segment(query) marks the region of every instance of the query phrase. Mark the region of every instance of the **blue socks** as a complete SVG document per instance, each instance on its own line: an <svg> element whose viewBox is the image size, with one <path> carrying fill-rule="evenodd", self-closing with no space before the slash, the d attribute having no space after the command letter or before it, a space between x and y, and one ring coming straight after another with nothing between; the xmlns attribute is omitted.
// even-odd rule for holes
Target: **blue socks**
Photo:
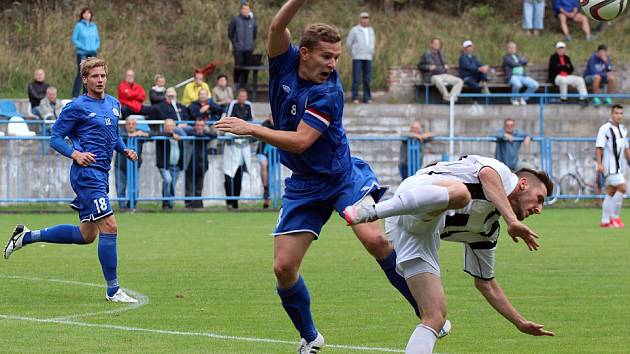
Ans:
<svg viewBox="0 0 630 354"><path fill-rule="evenodd" d="M421 316L418 306L404 278L396 272L396 252L392 251L390 255L385 258L381 260L377 260L383 271L390 282L407 300L412 306L417 316L420 318Z"/></svg>
<svg viewBox="0 0 630 354"><path fill-rule="evenodd" d="M113 296L118 291L119 287L117 276L117 249L116 251L117 234L100 233L98 241L98 256L107 285L107 296Z"/></svg>
<svg viewBox="0 0 630 354"><path fill-rule="evenodd" d="M301 275L298 280L291 288L283 289L277 288L277 292L281 299L283 307L289 316L295 327L299 332L302 338L309 342L313 341L317 336L317 332L312 317L310 309L310 297L308 289Z"/></svg>
<svg viewBox="0 0 630 354"><path fill-rule="evenodd" d="M39 230L32 231L26 234L23 239L23 244L26 245L32 243L41 242L63 244L85 244L85 242L78 226L72 225L59 225Z"/></svg>

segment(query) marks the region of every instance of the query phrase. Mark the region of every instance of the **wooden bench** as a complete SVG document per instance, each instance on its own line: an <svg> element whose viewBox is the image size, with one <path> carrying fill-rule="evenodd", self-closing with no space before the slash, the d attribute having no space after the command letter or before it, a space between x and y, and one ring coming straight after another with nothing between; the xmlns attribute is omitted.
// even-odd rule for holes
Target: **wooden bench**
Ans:
<svg viewBox="0 0 630 354"><path fill-rule="evenodd" d="M511 92L511 85L506 82L506 74L501 66L491 66L491 72L487 75L489 76L488 87L492 93L501 92ZM527 75L531 77L539 83L539 88L536 92L548 93L549 89L553 84L547 82L547 66L543 64L529 64L527 67ZM421 95L423 89L424 91L424 103L430 103L430 89L435 86L433 84L423 82L422 75L419 70L416 78L417 82L415 89L416 102L421 102ZM458 66L449 66L449 69L447 73L459 77ZM473 92L470 87L464 86L462 92ZM486 104L489 102L488 98L486 98Z"/></svg>

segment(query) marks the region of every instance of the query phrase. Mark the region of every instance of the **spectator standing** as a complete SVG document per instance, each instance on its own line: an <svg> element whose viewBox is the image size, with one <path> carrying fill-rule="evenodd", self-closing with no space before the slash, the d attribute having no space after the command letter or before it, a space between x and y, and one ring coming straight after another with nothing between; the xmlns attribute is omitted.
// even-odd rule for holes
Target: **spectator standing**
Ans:
<svg viewBox="0 0 630 354"><path fill-rule="evenodd" d="M124 154L119 153L116 155L115 166L115 181L117 197L121 199L127 198L127 160ZM136 119L132 117L128 117L125 122L124 130L120 135L124 142L129 146L130 138L143 137L147 137L150 135L143 131L137 129L137 123ZM137 162L138 163L137 168L141 168L142 160L143 140L138 140L137 143L136 152L138 157ZM129 209L130 205L128 200L119 200L119 205L120 209ZM138 191L134 189L135 198L136 200Z"/></svg>
<svg viewBox="0 0 630 354"><path fill-rule="evenodd" d="M210 120L215 121L219 120L224 110L221 106L217 105L208 95L208 92L203 89L199 91L199 99L191 104L188 108L191 116L195 119L202 119L206 121Z"/></svg>
<svg viewBox="0 0 630 354"><path fill-rule="evenodd" d="M186 85L184 91L182 98L182 105L189 106L193 102L198 100L199 91L203 89L207 92L210 92L210 89L207 83L203 81L204 75L201 70L197 69L194 73L194 80Z"/></svg>
<svg viewBox="0 0 630 354"><path fill-rule="evenodd" d="M31 107L31 112L35 115L41 117L38 107L40 105L40 101L46 96L47 89L49 86L49 84L45 82L45 74L44 70L40 68L34 71L34 79L29 83L28 88L28 94L29 100Z"/></svg>
<svg viewBox="0 0 630 354"><path fill-rule="evenodd" d="M248 75L249 71L237 67L247 65L248 58L250 58L254 50L257 33L257 28L255 19L250 14L250 5L246 2L240 4L240 13L232 19L228 27L228 37L232 44L234 59L234 82L237 89L245 87L247 83Z"/></svg>
<svg viewBox="0 0 630 354"><path fill-rule="evenodd" d="M163 181L162 186L162 194L164 198L171 198L175 196L175 187L179 173L183 164L183 146L181 142L181 135L176 132L175 120L171 119L165 119L163 131L152 135L166 137L167 139L156 140L156 165L160 172ZM163 200L162 205L162 209L173 209L173 200Z"/></svg>
<svg viewBox="0 0 630 354"><path fill-rule="evenodd" d="M568 86L576 87L580 95L579 99L584 106L588 103L587 99L588 93L584 79L580 76L572 75L574 68L570 58L566 53L566 45L563 41L556 43L556 53L550 56L548 70L548 81L559 87L561 96L561 101L565 102L567 99Z"/></svg>
<svg viewBox="0 0 630 354"><path fill-rule="evenodd" d="M123 119L133 114L148 116L152 120L159 119L159 113L156 107L143 104L146 98L146 94L144 88L139 84L135 82L135 74L133 70L128 69L125 74L124 80L122 80L118 87L118 97L121 104L121 112Z"/></svg>
<svg viewBox="0 0 630 354"><path fill-rule="evenodd" d="M251 148L248 138L242 138L229 134L234 139L226 140L223 151L223 163L222 167L225 180L224 186L227 197L240 197L242 178L243 173L249 171ZM239 89L237 99L230 104L226 115L229 117L236 117L246 121L252 121L254 116L252 103L248 101L248 95L246 89ZM228 208L238 209L238 200L226 200Z"/></svg>
<svg viewBox="0 0 630 354"><path fill-rule="evenodd" d="M434 133L429 131L423 132L422 126L419 121L415 121L411 123L409 132L406 135L406 139L401 142L400 153L399 165L399 169L402 180L406 179L409 176L408 171L408 144L409 140L416 139L419 143L418 162L418 166L420 169L423 165L423 144L429 140L434 136Z"/></svg>
<svg viewBox="0 0 630 354"><path fill-rule="evenodd" d="M212 90L212 96L215 103L221 106L223 110L227 110L228 106L234 99L234 95L232 87L228 86L228 81L226 75L219 75L217 78L217 82L216 86Z"/></svg>
<svg viewBox="0 0 630 354"><path fill-rule="evenodd" d="M594 94L600 94L602 85L606 85L606 93L614 93L616 85L616 77L613 71L612 60L608 54L607 48L604 44L597 46L597 51L591 55L587 63L584 73L584 79L587 85L591 85ZM597 97L593 99L593 103L597 105L601 104L601 99ZM608 96L605 100L606 105L612 105L612 99Z"/></svg>
<svg viewBox="0 0 630 354"><path fill-rule="evenodd" d="M151 87L149 96L150 98L151 105L157 105L163 101L164 101L165 91L166 93L166 86L165 88L166 81L164 76L160 74L156 74L154 78L155 82L155 85Z"/></svg>
<svg viewBox="0 0 630 354"><path fill-rule="evenodd" d="M216 130L208 128L203 119L196 119L194 126L187 129L187 135L196 137L191 142L192 155L185 171L185 193L186 197L200 197L202 194L205 175L208 169L209 164L208 153L208 149L211 139L217 138ZM185 204L187 208L203 208L203 201L199 200L186 200Z"/></svg>
<svg viewBox="0 0 630 354"><path fill-rule="evenodd" d="M545 5L545 0L523 0L523 27L527 34L530 35L532 34L538 36L542 30L544 26L543 21L544 17Z"/></svg>
<svg viewBox="0 0 630 354"><path fill-rule="evenodd" d="M42 119L52 119L56 120L59 116L64 106L61 102L62 101L57 99L57 89L53 86L49 86L46 90L46 96L40 102L38 109L39 114Z"/></svg>
<svg viewBox="0 0 630 354"><path fill-rule="evenodd" d="M268 167L268 150L272 147L270 145L261 140L260 140L256 151L258 163L259 163L261 176L261 181L263 185L263 208L266 209L269 207L270 199L268 178L269 174ZM266 120L261 124L262 126L270 129L274 129L272 116L273 115L269 114Z"/></svg>
<svg viewBox="0 0 630 354"><path fill-rule="evenodd" d="M72 98L77 97L81 94L81 90L85 91L81 77L80 68L80 62L88 57L95 57L100 46L100 39L97 26L93 21L93 12L88 8L83 8L80 13L79 20L75 25L72 36L72 41L76 49L77 65L77 74L73 85L72 94Z"/></svg>
<svg viewBox="0 0 630 354"><path fill-rule="evenodd" d="M504 127L499 130L496 137L496 149L495 158L503 163L513 171L516 171L523 167L519 159L519 154L522 143L523 145L528 146L531 140L531 135L525 132L514 129L515 125L515 120L512 118L507 118L504 122Z"/></svg>
<svg viewBox="0 0 630 354"><path fill-rule="evenodd" d="M353 103L359 103L358 98L358 93L361 80L363 83L363 102L368 103L372 101L370 87L372 64L373 57L375 52L375 33L373 28L369 24L369 14L363 11L359 16L359 24L353 27L350 31L347 40L347 46L352 58L352 99Z"/></svg>
<svg viewBox="0 0 630 354"><path fill-rule="evenodd" d="M580 12L580 0L553 0L552 3L554 11L559 20L561 29L565 39L568 42L572 40L568 25L568 19L581 24L582 29L585 34L587 42L593 39L591 33L588 18Z"/></svg>
<svg viewBox="0 0 630 354"><path fill-rule="evenodd" d="M511 97L511 103L514 105L526 105L529 96L537 90L539 86L538 82L532 78L526 75L526 68L528 61L525 57L517 53L517 45L513 42L508 42L507 47L507 53L502 60L502 66L506 75L506 80L512 87L512 93L513 95L519 94L524 85L526 88L525 95L519 98L515 96Z"/></svg>
<svg viewBox="0 0 630 354"><path fill-rule="evenodd" d="M486 94L490 94L490 91L487 84L489 80L488 74L490 70L489 66L482 63L473 53L474 49L474 43L470 40L465 40L462 45L462 53L459 59L459 75L463 80L465 85Z"/></svg>
<svg viewBox="0 0 630 354"><path fill-rule="evenodd" d="M451 96L455 96L455 101L457 101L457 96L461 92L463 85L463 79L447 73L449 67L446 63L445 56L442 49L441 39L436 37L431 40L431 42L429 50L423 54L419 63L418 67L422 74L424 82L435 85L438 90L441 94L444 101L450 101ZM452 86L450 93L445 86Z"/></svg>

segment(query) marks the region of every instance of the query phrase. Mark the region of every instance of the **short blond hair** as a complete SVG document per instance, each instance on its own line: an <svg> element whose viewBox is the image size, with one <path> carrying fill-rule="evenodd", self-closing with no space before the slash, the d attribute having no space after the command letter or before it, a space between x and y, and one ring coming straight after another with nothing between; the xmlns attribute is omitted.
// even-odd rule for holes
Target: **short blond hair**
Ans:
<svg viewBox="0 0 630 354"><path fill-rule="evenodd" d="M341 36L337 28L331 25L323 23L313 23L306 28L300 40L299 46L309 48L307 49L312 49L321 41L329 43L337 43L341 41Z"/></svg>
<svg viewBox="0 0 630 354"><path fill-rule="evenodd" d="M89 75L89 71L94 68L99 67L103 67L107 76L108 71L108 68L106 62L102 59L95 57L89 57L87 58L82 60L80 64L80 69L81 75L82 77L86 77Z"/></svg>

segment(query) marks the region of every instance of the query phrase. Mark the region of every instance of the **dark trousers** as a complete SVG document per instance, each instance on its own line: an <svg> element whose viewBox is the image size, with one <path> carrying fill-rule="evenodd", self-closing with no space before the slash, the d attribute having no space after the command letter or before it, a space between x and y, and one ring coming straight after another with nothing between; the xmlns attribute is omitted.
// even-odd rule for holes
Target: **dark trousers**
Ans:
<svg viewBox="0 0 630 354"><path fill-rule="evenodd" d="M148 120L161 120L159 109L155 106L151 106L143 105L138 113L134 112L129 106L121 105L121 112L123 119L131 115L140 115L147 116ZM177 117L172 117L175 118Z"/></svg>
<svg viewBox="0 0 630 354"><path fill-rule="evenodd" d="M247 59L252 55L253 51L233 51L234 57L235 66L234 71L234 78L233 80L236 86L236 90L241 89L239 88L244 88L247 83L248 78L249 70L236 69L236 66L243 66L247 65Z"/></svg>
<svg viewBox="0 0 630 354"><path fill-rule="evenodd" d="M229 175L224 175L225 179L225 184L224 182L226 196L230 197L231 196L237 197L240 196L241 190L241 186L243 170L242 164L237 170L234 177L232 179ZM238 200L226 200L226 204L234 209L238 209Z"/></svg>
<svg viewBox="0 0 630 354"><path fill-rule="evenodd" d="M86 90L83 84L80 69L80 64L82 60L90 56L96 56L96 52L91 54L84 55L82 54L78 54L76 55L77 61L77 74L76 76L73 84L72 95L73 98L78 96L81 95L81 91L85 94Z"/></svg>
<svg viewBox="0 0 630 354"><path fill-rule="evenodd" d="M361 80L362 78L363 86L363 102L371 101L370 79L371 81L371 60L352 60L352 100L358 100L358 93Z"/></svg>
<svg viewBox="0 0 630 354"><path fill-rule="evenodd" d="M485 81L489 81L487 74L479 72L478 72L474 75L465 77L463 80L466 86L476 90L480 90L483 88L482 87L479 82Z"/></svg>
<svg viewBox="0 0 630 354"><path fill-rule="evenodd" d="M201 197L203 188L206 170L199 166L194 166L191 162L185 172L185 193L186 197ZM185 204L187 208L203 208L203 200L186 200Z"/></svg>

